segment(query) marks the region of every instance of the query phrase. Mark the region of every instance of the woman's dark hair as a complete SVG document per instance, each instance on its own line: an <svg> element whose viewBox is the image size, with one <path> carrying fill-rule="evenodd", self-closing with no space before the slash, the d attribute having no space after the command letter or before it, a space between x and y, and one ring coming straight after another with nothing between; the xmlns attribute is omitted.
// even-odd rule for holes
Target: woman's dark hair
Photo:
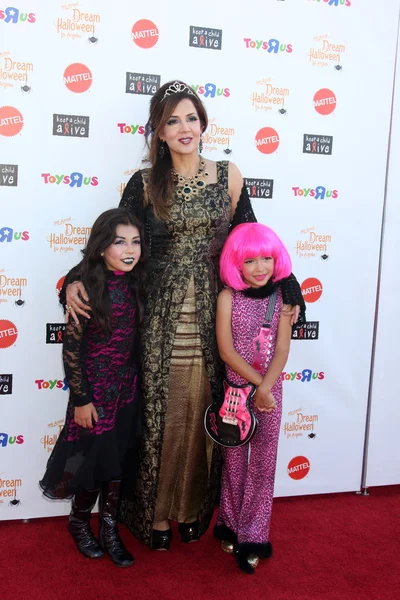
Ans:
<svg viewBox="0 0 400 600"><path fill-rule="evenodd" d="M197 94L182 81L169 81L159 88L152 98L150 104L150 114L145 130L145 137L149 152L147 160L152 166L149 184L149 193L156 216L161 219L168 219L168 205L173 191L172 164L171 156L167 144L165 144L164 156L160 157L160 147L162 143L160 137L168 120L181 100L188 99L192 102L197 112L204 132L208 125L208 118L205 108ZM164 96L165 92L175 84L187 89Z"/></svg>
<svg viewBox="0 0 400 600"><path fill-rule="evenodd" d="M83 259L79 266L79 272L80 278L88 294L93 321L102 329L108 333L112 332L111 313L111 301L108 291L107 280L109 272L102 256L103 252L114 242L116 235L116 229L118 225L132 225L139 230L141 245L141 255L139 261L128 275L132 290L136 299L139 311L139 318L142 319L146 283L145 276L145 265L148 255L147 249L145 245L144 231L141 222L125 208L115 208L103 212L95 221L86 247L83 251Z"/></svg>

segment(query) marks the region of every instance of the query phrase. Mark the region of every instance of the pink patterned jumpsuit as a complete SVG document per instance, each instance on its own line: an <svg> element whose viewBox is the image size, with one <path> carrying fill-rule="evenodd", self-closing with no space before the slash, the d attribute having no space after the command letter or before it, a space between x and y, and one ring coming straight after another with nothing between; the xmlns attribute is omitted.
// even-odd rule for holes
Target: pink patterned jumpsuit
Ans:
<svg viewBox="0 0 400 600"><path fill-rule="evenodd" d="M259 412L254 405L254 398L251 402L258 421L256 431L249 444L236 448L223 448L224 462L222 476L222 486L219 515L217 525L224 525L237 535L238 544L267 544L269 538L279 433L282 413L282 382L280 377L271 389L276 402L277 408L271 413ZM259 334L265 317L270 297L262 298L247 297L243 292L232 291L232 332L234 348L249 364L253 364L255 357L253 341ZM270 353L260 372L265 375L274 355L282 302L281 290L279 288L272 320ZM226 365L227 378L233 383L242 384L247 382Z"/></svg>

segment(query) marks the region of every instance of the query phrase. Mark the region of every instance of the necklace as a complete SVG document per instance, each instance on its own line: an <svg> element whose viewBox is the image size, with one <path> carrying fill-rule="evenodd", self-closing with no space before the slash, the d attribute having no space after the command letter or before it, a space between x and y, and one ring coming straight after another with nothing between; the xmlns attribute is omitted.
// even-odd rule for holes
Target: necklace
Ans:
<svg viewBox="0 0 400 600"><path fill-rule="evenodd" d="M172 172L175 181L177 197L186 201L190 201L194 197L199 195L201 191L205 188L207 184L204 178L209 175L206 169L206 164L204 159L200 157L199 167L197 172L194 176L185 177L177 172L173 167Z"/></svg>

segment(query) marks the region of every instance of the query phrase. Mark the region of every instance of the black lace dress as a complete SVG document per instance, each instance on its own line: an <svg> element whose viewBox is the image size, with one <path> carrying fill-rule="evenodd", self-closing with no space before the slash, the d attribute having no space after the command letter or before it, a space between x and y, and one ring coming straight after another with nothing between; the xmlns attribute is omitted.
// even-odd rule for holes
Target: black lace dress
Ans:
<svg viewBox="0 0 400 600"><path fill-rule="evenodd" d="M143 222L150 251L150 263L148 273L149 290L141 336L144 419L136 488L122 500L121 519L141 541L150 545L153 522L169 517L187 523L200 516L202 534L208 527L218 494L221 462L220 448L207 448L203 422L205 404L220 396L223 366L218 354L215 331L216 301L222 286L219 277L219 258L221 250L230 230L240 223L256 221L247 192L243 189L234 217L230 220L231 202L228 191L228 162L219 162L217 166L217 182L206 186L202 196L186 201L174 195L168 221L160 221L155 217L151 203L145 205L143 180L147 180L150 170L142 170L133 175L124 192L120 205L130 210ZM299 286L293 275L280 283L284 303L301 306L304 316L304 303ZM198 388L197 401L192 392Z"/></svg>
<svg viewBox="0 0 400 600"><path fill-rule="evenodd" d="M40 484L44 494L50 499L62 499L69 498L82 489L97 489L102 481L121 478L124 474L125 459L137 441L141 418L140 394L138 389L137 360L134 350L137 334L137 314L136 301L125 273L109 271L107 284L111 302L112 332L107 334L93 322L85 319L77 326L71 318L67 324L63 342L63 356L65 373L70 389L65 423L48 462L45 474ZM98 420L91 430L77 426L74 420L74 409L78 406L84 406L92 402L97 410Z"/></svg>

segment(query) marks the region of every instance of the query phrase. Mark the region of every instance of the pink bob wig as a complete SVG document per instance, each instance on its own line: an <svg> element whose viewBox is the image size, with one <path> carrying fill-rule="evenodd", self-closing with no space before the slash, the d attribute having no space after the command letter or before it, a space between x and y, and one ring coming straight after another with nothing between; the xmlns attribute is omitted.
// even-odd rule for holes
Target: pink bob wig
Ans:
<svg viewBox="0 0 400 600"><path fill-rule="evenodd" d="M271 256L274 260L274 270L272 280L276 282L291 275L292 265L291 260L287 250L283 243L273 230L266 226L260 223L244 223L234 228L234 229L228 237L222 251L220 261L220 276L223 283L235 290L243 290L251 287L244 282L241 274L241 270L245 260L259 256Z"/></svg>

